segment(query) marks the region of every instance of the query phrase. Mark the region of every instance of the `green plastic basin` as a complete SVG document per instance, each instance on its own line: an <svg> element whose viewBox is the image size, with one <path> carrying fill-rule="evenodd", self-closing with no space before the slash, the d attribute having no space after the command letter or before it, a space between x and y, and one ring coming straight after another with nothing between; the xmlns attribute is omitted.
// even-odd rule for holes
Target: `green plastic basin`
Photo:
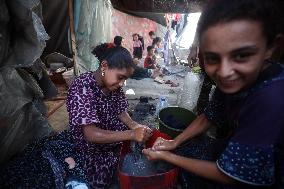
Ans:
<svg viewBox="0 0 284 189"><path fill-rule="evenodd" d="M196 117L196 115L192 112L191 111L184 108L174 106L170 106L170 107L165 108L160 111L158 116L159 126L159 130L164 133L168 135L173 138L174 138L178 135L183 132L183 131Z"/></svg>

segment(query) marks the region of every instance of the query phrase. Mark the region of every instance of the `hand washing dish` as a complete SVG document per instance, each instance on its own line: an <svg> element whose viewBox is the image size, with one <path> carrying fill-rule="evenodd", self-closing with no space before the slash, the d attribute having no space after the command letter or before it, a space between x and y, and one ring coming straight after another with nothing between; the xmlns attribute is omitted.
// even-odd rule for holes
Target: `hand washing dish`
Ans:
<svg viewBox="0 0 284 189"><path fill-rule="evenodd" d="M125 173L121 171L123 161L125 156L130 152L130 142L124 142L123 147L121 153L121 160L119 164L119 170L118 174L120 187L122 189L134 189L132 188L139 189L175 189L177 185L178 168L173 166L169 170L165 172L161 172L146 176L133 176ZM153 133L152 137L146 142L146 147L152 147L152 146L157 138L160 137L167 139L171 139L172 138L163 133L157 130L154 130Z"/></svg>

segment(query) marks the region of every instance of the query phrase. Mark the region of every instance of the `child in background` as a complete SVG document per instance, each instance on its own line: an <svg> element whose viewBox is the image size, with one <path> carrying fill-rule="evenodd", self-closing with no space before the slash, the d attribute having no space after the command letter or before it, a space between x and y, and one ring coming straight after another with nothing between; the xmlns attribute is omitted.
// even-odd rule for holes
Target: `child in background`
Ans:
<svg viewBox="0 0 284 189"><path fill-rule="evenodd" d="M151 46L153 43L154 38L155 40L156 35L154 31L150 31L148 34L150 38L151 42Z"/></svg>
<svg viewBox="0 0 284 189"><path fill-rule="evenodd" d="M154 47L152 46L148 46L147 49L147 56L144 61L144 68L151 69L156 69L157 67L156 62L156 58L154 54Z"/></svg>
<svg viewBox="0 0 284 189"><path fill-rule="evenodd" d="M163 57L163 49L161 48L162 40L160 37L157 37L153 39L152 45L154 49L154 52L157 57Z"/></svg>
<svg viewBox="0 0 284 189"><path fill-rule="evenodd" d="M144 47L144 39L143 36L141 36L138 34L138 39L139 39L139 41L141 41L141 44L142 44L142 53L144 51L145 47ZM143 54L143 53L142 54Z"/></svg>
<svg viewBox="0 0 284 189"><path fill-rule="evenodd" d="M114 45L116 46L120 46L124 47L125 46L125 42L123 37L121 36L115 36L114 39Z"/></svg>
<svg viewBox="0 0 284 189"><path fill-rule="evenodd" d="M141 41L139 40L139 36L136 32L134 35L133 33L133 58L136 58L141 59L143 54L143 45Z"/></svg>
<svg viewBox="0 0 284 189"><path fill-rule="evenodd" d="M136 79L151 78L155 79L157 76L161 76L162 75L162 71L161 73L160 68L153 69L149 69L143 68L138 66L140 62L137 58L134 58L133 61L136 65L134 68L134 72L132 76L129 78Z"/></svg>
<svg viewBox="0 0 284 189"><path fill-rule="evenodd" d="M156 36L154 31L151 31L148 33L151 40L153 40Z"/></svg>

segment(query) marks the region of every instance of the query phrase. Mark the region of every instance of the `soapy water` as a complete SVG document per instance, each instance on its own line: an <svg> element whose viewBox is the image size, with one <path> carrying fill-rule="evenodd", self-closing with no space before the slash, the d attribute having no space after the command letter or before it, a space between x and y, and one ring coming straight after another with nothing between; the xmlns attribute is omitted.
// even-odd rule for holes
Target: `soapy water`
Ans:
<svg viewBox="0 0 284 189"><path fill-rule="evenodd" d="M149 176L153 175L167 172L173 168L173 166L165 162L161 161L149 161L146 157L142 152L142 151L145 147L144 143L140 143L133 141L130 144L130 152L124 156L121 166L120 171L130 176ZM152 123L155 123L155 115L154 117L155 109L155 105L150 103L140 101L135 107L134 110L131 115L132 119L142 124L144 124L150 127L151 128L155 128L155 125Z"/></svg>
<svg viewBox="0 0 284 189"><path fill-rule="evenodd" d="M131 152L125 155L122 165L121 170L124 173L130 176L149 176L153 175L168 172L171 168L172 170L173 166L165 162L161 161L149 161L146 157L146 156L142 154L142 150L144 147L144 145L136 142L131 142Z"/></svg>

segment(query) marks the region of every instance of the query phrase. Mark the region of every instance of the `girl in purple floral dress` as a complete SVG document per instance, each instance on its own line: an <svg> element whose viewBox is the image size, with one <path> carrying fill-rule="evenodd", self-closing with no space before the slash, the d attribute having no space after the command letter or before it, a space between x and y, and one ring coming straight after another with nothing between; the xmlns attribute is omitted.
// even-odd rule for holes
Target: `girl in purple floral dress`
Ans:
<svg viewBox="0 0 284 189"><path fill-rule="evenodd" d="M140 142L147 140L151 135L151 131L148 127L138 124L130 118L127 112L127 108L128 104L124 93L122 87L126 79L132 75L135 65L132 60L130 53L124 47L113 47L107 44L103 44L94 48L93 53L99 60L101 64L98 70L94 72L88 72L75 79L68 92L67 107L69 114L70 132L71 132L78 151L83 157L84 167L87 173L88 180L92 188L106 188L110 183L118 162L119 154L122 141L129 140L134 140Z"/></svg>
<svg viewBox="0 0 284 189"><path fill-rule="evenodd" d="M101 65L97 71L83 74L75 79L68 92L67 107L69 115L70 130L66 131L54 136L45 138L29 145L24 152L20 154L13 159L0 166L0 188L56 188L60 189L66 187L71 188L79 183L85 186L96 189L107 188L111 183L115 171L117 167L122 142L128 140L134 140L138 142L145 142L152 134L151 129L132 120L127 113L127 103L126 98L121 87L129 76L133 73L135 65L132 60L131 54L124 47L114 47L108 44L103 44L96 47L93 52L100 61Z"/></svg>

